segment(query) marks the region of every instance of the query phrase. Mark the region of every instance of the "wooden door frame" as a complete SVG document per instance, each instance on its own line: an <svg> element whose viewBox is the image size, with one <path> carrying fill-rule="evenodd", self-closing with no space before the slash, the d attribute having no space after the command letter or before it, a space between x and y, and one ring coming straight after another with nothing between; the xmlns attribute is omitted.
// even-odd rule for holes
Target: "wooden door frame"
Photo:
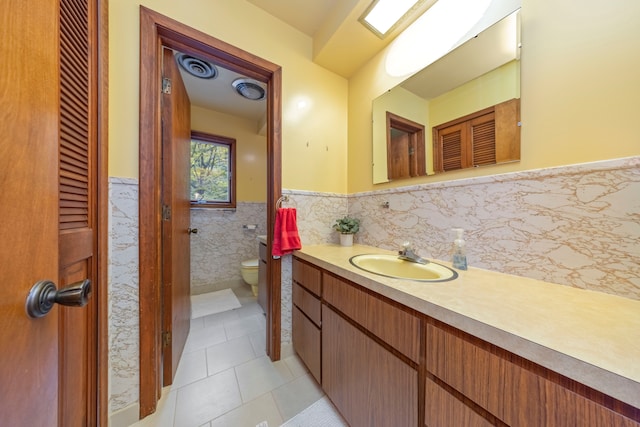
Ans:
<svg viewBox="0 0 640 427"><path fill-rule="evenodd" d="M108 427L109 384L109 316L108 267L109 259L108 255L110 230L109 218L108 147L108 88L109 49L108 42L108 18L109 4L108 0L97 0L97 63L97 119L96 123L97 131L97 224L97 236L96 249L98 286L94 286L94 296L97 300L96 307L97 312L95 330L97 334L96 349L95 383L89 385L96 388L96 421L98 426Z"/></svg>
<svg viewBox="0 0 640 427"><path fill-rule="evenodd" d="M242 50L145 7L140 5L140 117L139 140L140 145L139 168L139 276L140 340L140 418L144 417L154 412L161 393L162 350L160 341L161 329L161 210L161 159L160 86L162 65L161 54L164 45L208 60L267 84L267 234L268 250L271 254L275 219L275 204L281 193L281 67ZM266 351L272 360L280 360L281 288L281 262L269 256L267 266L268 277Z"/></svg>

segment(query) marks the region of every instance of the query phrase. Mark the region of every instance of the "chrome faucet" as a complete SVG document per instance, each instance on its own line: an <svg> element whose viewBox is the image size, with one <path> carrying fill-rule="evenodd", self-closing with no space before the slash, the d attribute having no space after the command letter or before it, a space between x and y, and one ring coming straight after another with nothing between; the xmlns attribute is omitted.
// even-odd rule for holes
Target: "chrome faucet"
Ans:
<svg viewBox="0 0 640 427"><path fill-rule="evenodd" d="M398 252L399 256L398 257L399 259L411 262L422 264L427 264L429 261L417 255L411 247L411 245L408 241L403 244L403 249Z"/></svg>

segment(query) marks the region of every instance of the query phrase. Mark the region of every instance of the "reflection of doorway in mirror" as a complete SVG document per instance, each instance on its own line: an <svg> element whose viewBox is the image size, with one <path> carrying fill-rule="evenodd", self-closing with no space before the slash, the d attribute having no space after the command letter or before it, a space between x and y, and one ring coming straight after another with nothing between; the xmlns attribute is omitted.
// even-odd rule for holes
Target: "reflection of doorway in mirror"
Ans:
<svg viewBox="0 0 640 427"><path fill-rule="evenodd" d="M412 121L387 111L386 116L387 140L387 171L389 180L408 178L427 175L426 168L424 125Z"/></svg>

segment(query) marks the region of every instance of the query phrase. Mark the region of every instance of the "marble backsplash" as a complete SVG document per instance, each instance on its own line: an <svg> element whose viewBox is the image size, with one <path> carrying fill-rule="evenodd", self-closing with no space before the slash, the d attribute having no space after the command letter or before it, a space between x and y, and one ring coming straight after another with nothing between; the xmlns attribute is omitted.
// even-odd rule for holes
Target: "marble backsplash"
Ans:
<svg viewBox="0 0 640 427"><path fill-rule="evenodd" d="M204 209L191 209L191 228L197 228L199 233L191 235L191 286L193 294L224 289L242 282L240 267L243 260L258 258L258 246L257 235L266 234L266 203L238 203L235 210ZM245 229L244 226L255 226L255 229Z"/></svg>
<svg viewBox="0 0 640 427"><path fill-rule="evenodd" d="M400 248L404 241L410 241L421 256L450 261L451 244L454 238L451 228L460 227L465 229L468 263L472 266L640 300L640 157L622 159L423 185L350 195L348 213L362 219L361 231L356 240L360 243L393 250ZM382 207L388 201L389 208Z"/></svg>

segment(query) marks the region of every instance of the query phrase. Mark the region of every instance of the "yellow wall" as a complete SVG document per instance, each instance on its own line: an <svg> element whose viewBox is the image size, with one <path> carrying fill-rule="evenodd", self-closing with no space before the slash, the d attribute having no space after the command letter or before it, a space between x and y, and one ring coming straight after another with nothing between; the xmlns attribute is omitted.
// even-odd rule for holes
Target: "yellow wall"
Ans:
<svg viewBox="0 0 640 427"><path fill-rule="evenodd" d="M139 4L147 7L281 66L283 81L282 106L283 115L282 132L282 184L284 188L346 193L347 185L347 108L348 84L345 79L311 62L312 42L310 38L245 1L233 0L200 0L180 1L158 0L135 1L129 0L109 0L110 41L109 70L109 175L119 177L138 177L139 41ZM306 106L299 109L299 103L306 100Z"/></svg>
<svg viewBox="0 0 640 427"><path fill-rule="evenodd" d="M636 124L640 115L640 20L640 3L623 0L600 1L588 0L577 3L571 0L522 0L521 108L522 128L522 159L519 163L440 174L433 176L376 185L372 185L371 125L371 100L398 83L400 79L388 76L384 70L385 51L381 52L349 80L349 172L348 189L350 193L414 184L587 162L640 155L640 134Z"/></svg>
<svg viewBox="0 0 640 427"><path fill-rule="evenodd" d="M266 202L267 176L266 136L257 134L258 125L256 121L225 114L198 107L192 106L191 113L191 128L194 130L235 139L236 143L236 201L241 202Z"/></svg>
<svg viewBox="0 0 640 427"><path fill-rule="evenodd" d="M511 99L520 97L519 61L514 60L465 84L429 101L429 123L435 126Z"/></svg>

